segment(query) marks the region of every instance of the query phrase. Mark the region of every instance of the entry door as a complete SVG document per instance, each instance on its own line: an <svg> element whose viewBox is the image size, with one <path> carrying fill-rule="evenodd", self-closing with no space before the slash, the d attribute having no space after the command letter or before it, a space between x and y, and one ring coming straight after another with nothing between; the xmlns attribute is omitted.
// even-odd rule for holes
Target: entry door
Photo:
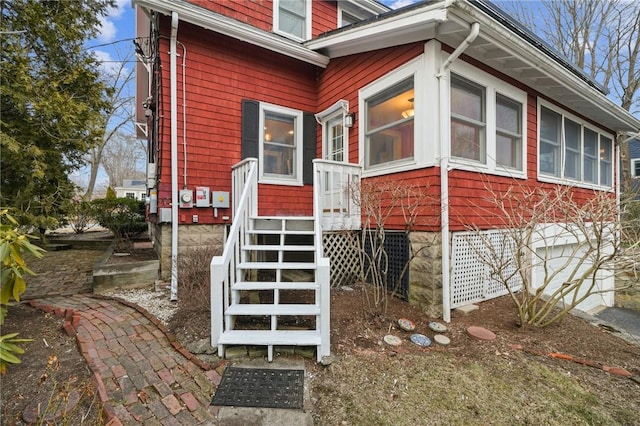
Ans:
<svg viewBox="0 0 640 426"><path fill-rule="evenodd" d="M342 111L327 120L324 126L324 136L323 159L338 162L345 162L346 158L343 117ZM343 197L350 192L345 186L349 183L344 181L340 168L331 168L325 173L324 196L325 215L332 216L343 213L345 207Z"/></svg>

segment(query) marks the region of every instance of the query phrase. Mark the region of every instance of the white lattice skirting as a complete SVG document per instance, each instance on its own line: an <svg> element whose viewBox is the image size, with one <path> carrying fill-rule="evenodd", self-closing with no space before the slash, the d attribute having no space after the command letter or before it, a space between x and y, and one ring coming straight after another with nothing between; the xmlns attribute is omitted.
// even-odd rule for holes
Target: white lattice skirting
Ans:
<svg viewBox="0 0 640 426"><path fill-rule="evenodd" d="M356 281L360 272L359 239L359 232L344 231L344 232L327 233L323 234L323 241L324 255L330 259L330 265L331 269L330 276L331 287L338 287L348 285L353 285Z"/></svg>
<svg viewBox="0 0 640 426"><path fill-rule="evenodd" d="M503 230L489 230L487 231L454 233L452 237L451 256L452 269L451 278L451 308L462 306L498 297L509 293L504 285L490 277L489 268L482 258L489 259L491 250L503 259L515 259L516 254L514 249L508 243ZM512 290L516 291L522 289L522 282L519 274L515 274L510 280L509 285ZM510 270L515 272L515 265L509 265ZM507 268L506 273L510 272Z"/></svg>

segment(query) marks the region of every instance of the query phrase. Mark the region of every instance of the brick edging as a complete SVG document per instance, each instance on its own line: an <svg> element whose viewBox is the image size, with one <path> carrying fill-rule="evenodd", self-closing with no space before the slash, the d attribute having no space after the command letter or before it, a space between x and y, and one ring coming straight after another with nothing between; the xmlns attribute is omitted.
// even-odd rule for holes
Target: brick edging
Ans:
<svg viewBox="0 0 640 426"><path fill-rule="evenodd" d="M108 395L106 388L99 373L93 361L89 356L85 343L78 338L76 327L80 324L81 315L72 308L61 308L38 301L41 299L33 299L26 302L31 306L46 313L52 313L63 320L63 330L71 337L75 337L79 352L85 360L92 373L92 380L95 386L102 405L102 414L106 417L105 426L123 426L117 415ZM224 363L223 359L213 365L203 361L186 349L157 317L144 308L132 302L120 298L104 295L88 294L82 296L100 300L111 300L120 303L137 311L155 325L165 336L173 348L187 359L204 371L214 370Z"/></svg>

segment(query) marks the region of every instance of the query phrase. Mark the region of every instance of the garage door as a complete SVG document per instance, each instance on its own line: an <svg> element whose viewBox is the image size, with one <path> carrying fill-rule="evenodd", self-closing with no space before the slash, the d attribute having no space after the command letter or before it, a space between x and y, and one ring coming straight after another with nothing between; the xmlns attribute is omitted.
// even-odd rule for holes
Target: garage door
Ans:
<svg viewBox="0 0 640 426"><path fill-rule="evenodd" d="M578 248L577 253L574 253L575 245L562 245L545 248L540 248L536 250L538 258L534 261L533 274L533 283L535 288L539 288L545 280L545 271L544 266L545 262L548 270L547 276L551 276L553 273L558 272L558 274L547 287L544 293L549 296L555 292L563 283L567 281L578 263L577 260L586 250ZM592 295L579 304L576 308L583 311L590 311L602 305L613 306L614 293L612 291L605 293ZM614 281L612 274L602 271L597 273L598 283L598 290L605 289L613 289ZM578 297L584 295L587 289L588 283L585 282L578 291ZM590 267L588 260L578 268L578 274ZM574 294L573 292L564 297L564 303L570 303L573 298ZM541 259L547 259L543 262ZM568 261L569 266L566 265Z"/></svg>

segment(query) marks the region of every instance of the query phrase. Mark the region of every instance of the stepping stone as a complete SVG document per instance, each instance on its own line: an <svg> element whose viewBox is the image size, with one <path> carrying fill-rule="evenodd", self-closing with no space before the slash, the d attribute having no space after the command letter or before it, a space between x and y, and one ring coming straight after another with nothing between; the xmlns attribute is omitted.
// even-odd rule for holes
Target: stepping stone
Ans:
<svg viewBox="0 0 640 426"><path fill-rule="evenodd" d="M439 344L445 346L450 344L450 339L446 336L440 334L436 334L435 336L434 334L434 341Z"/></svg>
<svg viewBox="0 0 640 426"><path fill-rule="evenodd" d="M431 345L431 341L428 337L421 334L415 333L417 334L412 334L410 337L411 342L419 346L425 347Z"/></svg>
<svg viewBox="0 0 640 426"><path fill-rule="evenodd" d="M405 331L413 331L415 328L415 324L414 322L410 320L405 318L402 318L397 321L399 328Z"/></svg>
<svg viewBox="0 0 640 426"><path fill-rule="evenodd" d="M480 340L494 340L496 337L495 333L482 327L476 326L471 326L467 328L467 332L470 336Z"/></svg>
<svg viewBox="0 0 640 426"><path fill-rule="evenodd" d="M459 314L463 315L467 315L472 312L479 309L479 306L471 304L471 305L462 306L454 309L454 311Z"/></svg>
<svg viewBox="0 0 640 426"><path fill-rule="evenodd" d="M397 346L401 345L402 341L401 339L396 336L392 335L385 335L383 339L385 343L386 343L391 346Z"/></svg>
<svg viewBox="0 0 640 426"><path fill-rule="evenodd" d="M448 331L446 330L448 330L446 326L438 322L430 322L428 325L431 330L437 333L443 333Z"/></svg>

